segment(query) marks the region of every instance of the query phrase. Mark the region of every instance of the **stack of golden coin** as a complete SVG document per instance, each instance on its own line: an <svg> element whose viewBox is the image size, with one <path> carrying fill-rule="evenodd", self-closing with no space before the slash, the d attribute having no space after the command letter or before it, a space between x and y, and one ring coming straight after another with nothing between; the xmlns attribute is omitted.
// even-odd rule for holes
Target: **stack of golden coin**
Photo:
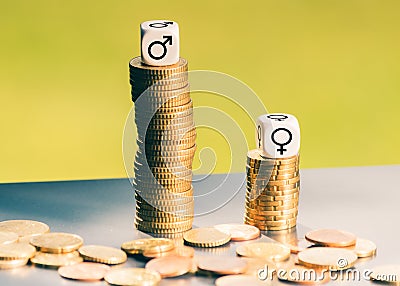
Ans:
<svg viewBox="0 0 400 286"><path fill-rule="evenodd" d="M31 237L30 244L37 248L36 249L37 251L34 257L31 258L31 263L39 266L53 268L59 268L57 267L72 265L83 262L83 258L82 258L77 250L81 247L83 243L83 239L79 236L74 234L64 233L46 233L32 238Z"/></svg>
<svg viewBox="0 0 400 286"><path fill-rule="evenodd" d="M248 152L247 157L247 187L244 220L246 224L257 226L261 230L282 230L291 228L296 225L300 184L299 167L299 155L287 158L264 158L259 150L255 149Z"/></svg>
<svg viewBox="0 0 400 286"><path fill-rule="evenodd" d="M136 204L135 226L138 230L156 234L168 234L182 232L192 228L194 206L192 182L192 163L196 147L195 143L196 133L193 117L193 109L188 82L187 61L181 58L177 64L166 66L149 66L142 63L140 57L130 60L130 82L132 86L132 99L135 104L135 120L138 135L137 139L138 149L135 157L134 168L135 176L134 181Z"/></svg>

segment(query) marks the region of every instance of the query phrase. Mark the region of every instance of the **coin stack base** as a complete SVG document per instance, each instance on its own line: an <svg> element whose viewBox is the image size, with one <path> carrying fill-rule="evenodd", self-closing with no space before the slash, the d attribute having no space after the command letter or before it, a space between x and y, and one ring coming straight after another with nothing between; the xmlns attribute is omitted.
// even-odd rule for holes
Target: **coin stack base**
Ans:
<svg viewBox="0 0 400 286"><path fill-rule="evenodd" d="M181 58L177 64L166 66L149 66L142 64L139 56L130 61L130 77L132 88L132 99L135 104L135 120L138 135L137 142L139 148L136 154L134 165L135 177L134 181L136 205L135 226L142 231L159 235L180 233L192 228L194 208L192 181L192 164L196 147L195 143L196 133L193 117L193 109L188 82L187 61Z"/></svg>
<svg viewBox="0 0 400 286"><path fill-rule="evenodd" d="M247 186L245 208L244 223L258 227L261 230L284 230L296 226L298 210L298 204L300 184L299 167L299 156L297 155L292 157L279 159L262 157L260 151L256 149L248 152L247 157Z"/></svg>

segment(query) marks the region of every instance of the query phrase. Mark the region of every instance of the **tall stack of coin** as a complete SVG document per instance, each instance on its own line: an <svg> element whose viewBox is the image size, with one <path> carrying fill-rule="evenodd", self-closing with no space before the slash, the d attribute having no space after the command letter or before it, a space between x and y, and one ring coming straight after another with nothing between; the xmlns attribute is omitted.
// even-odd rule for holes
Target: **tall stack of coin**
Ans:
<svg viewBox="0 0 400 286"><path fill-rule="evenodd" d="M261 156L261 151L257 149L248 152L247 157L247 185L244 220L246 224L257 226L260 230L282 230L291 228L296 225L300 184L299 169L299 155L287 158L266 158Z"/></svg>
<svg viewBox="0 0 400 286"><path fill-rule="evenodd" d="M130 74L130 82L132 86L132 99L135 104L135 122L137 126L137 140L138 150L135 157L134 168L135 176L134 181L136 204L135 226L139 230L155 234L172 234L186 231L192 227L194 208L192 181L192 163L196 147L195 141L196 133L193 117L193 108L188 81L188 62L181 57L175 65L153 66L144 64L139 56L131 60L129 64ZM157 23L154 27L168 25Z"/></svg>

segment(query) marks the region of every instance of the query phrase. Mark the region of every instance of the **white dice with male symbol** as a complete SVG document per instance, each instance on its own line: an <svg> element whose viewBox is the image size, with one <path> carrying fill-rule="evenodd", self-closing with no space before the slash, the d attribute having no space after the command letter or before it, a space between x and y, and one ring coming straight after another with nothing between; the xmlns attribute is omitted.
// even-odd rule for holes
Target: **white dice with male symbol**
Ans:
<svg viewBox="0 0 400 286"><path fill-rule="evenodd" d="M298 121L296 117L290 114L280 113L270 113L258 117L256 124L257 127L256 132L256 139L257 147L261 152L262 155L269 158L285 158L297 155L299 153L300 145L300 129Z"/></svg>
<svg viewBox="0 0 400 286"><path fill-rule="evenodd" d="M176 22L165 20L153 20L144 22L140 25L141 31L141 59L144 64L155 66L162 66L176 64L179 60L179 27Z"/></svg>

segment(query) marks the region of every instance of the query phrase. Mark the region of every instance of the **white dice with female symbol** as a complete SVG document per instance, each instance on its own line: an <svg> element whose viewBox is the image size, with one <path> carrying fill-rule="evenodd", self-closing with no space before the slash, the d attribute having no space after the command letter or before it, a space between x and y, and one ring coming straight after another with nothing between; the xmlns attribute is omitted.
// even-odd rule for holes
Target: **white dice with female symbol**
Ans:
<svg viewBox="0 0 400 286"><path fill-rule="evenodd" d="M256 136L257 148L261 151L263 156L270 158L285 158L297 155L299 153L300 145L300 129L298 121L296 117L290 114L280 113L270 113L258 117L256 124Z"/></svg>
<svg viewBox="0 0 400 286"><path fill-rule="evenodd" d="M155 66L162 66L176 64L179 60L179 27L176 22L165 20L153 20L144 22L140 25L141 31L141 59L144 64Z"/></svg>

